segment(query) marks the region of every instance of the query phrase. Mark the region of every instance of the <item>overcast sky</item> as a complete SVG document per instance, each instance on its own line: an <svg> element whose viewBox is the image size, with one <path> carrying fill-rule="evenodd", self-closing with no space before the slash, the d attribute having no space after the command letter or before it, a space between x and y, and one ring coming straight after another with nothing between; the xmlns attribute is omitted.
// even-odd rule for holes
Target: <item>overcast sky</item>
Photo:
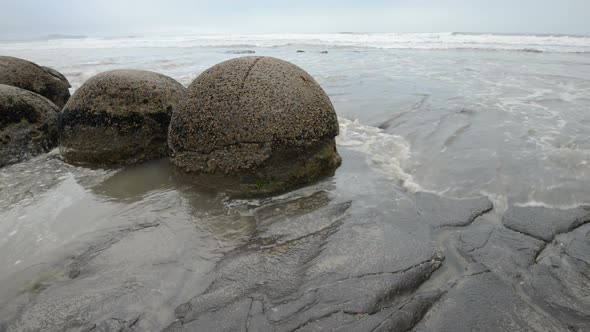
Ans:
<svg viewBox="0 0 590 332"><path fill-rule="evenodd" d="M206 1L198 0L0 0L0 37L7 38L40 36L51 34L81 34L91 36L153 34L191 34L318 32L491 32L590 34L590 0L356 0L251 0L247 1L221 0Z"/></svg>

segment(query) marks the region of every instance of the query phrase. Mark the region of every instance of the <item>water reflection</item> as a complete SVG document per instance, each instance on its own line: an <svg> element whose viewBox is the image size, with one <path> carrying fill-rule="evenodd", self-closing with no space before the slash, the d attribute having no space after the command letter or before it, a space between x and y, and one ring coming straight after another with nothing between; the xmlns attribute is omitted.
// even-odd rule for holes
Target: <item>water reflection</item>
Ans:
<svg viewBox="0 0 590 332"><path fill-rule="evenodd" d="M95 195L117 202L122 202L131 203L141 200L149 193L155 191L164 191L175 187L172 175L173 171L169 161L165 158L163 159L152 161L137 165L125 167L119 170L113 175L107 179L89 188Z"/></svg>

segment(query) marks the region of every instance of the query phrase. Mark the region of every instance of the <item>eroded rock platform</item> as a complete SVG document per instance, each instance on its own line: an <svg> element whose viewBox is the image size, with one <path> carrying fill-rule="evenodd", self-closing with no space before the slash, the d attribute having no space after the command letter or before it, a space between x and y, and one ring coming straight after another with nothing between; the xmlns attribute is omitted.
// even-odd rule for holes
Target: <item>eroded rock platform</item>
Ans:
<svg viewBox="0 0 590 332"><path fill-rule="evenodd" d="M409 194L377 172L368 171L361 155L343 148L344 164L335 177L280 197L251 200L230 200L198 192L177 182L168 165L143 166L114 173L118 180L98 182L66 180L45 190L67 192L78 184L87 183L86 207L114 201L102 214L117 216L112 226L86 234L76 246L59 249L71 254L37 269L42 272L54 271L26 293L8 302L14 310L3 310L0 331L136 331L550 331L584 331L590 329L590 272L590 216L585 208L547 211L543 208L512 206L501 216L486 197L455 199L428 193ZM145 183L130 198L112 185L133 174L158 174L161 178L152 185Z"/></svg>

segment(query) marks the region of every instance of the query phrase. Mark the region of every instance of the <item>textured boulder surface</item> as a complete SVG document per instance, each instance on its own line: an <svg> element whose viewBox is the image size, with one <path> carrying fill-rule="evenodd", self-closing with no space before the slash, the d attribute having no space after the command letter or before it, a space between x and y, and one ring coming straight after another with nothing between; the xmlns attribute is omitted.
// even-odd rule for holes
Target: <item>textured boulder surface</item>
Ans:
<svg viewBox="0 0 590 332"><path fill-rule="evenodd" d="M189 87L188 97L174 114L171 121L169 141L173 163L192 175L202 184L209 182L217 186L222 182L227 192L235 191L241 194L255 194L282 191L308 183L334 171L342 161L336 151L334 139L339 130L336 114L328 97L312 77L299 67L278 59L267 57L243 57L221 63L202 73Z"/></svg>
<svg viewBox="0 0 590 332"><path fill-rule="evenodd" d="M171 115L179 103L185 96L186 90L182 85L171 78L154 72L135 70L116 70L99 74L90 79L78 89L60 114L58 125L60 136L60 152L67 162L75 164L103 165L130 164L167 156L167 134Z"/></svg>
<svg viewBox="0 0 590 332"><path fill-rule="evenodd" d="M43 96L50 100L61 109L66 103L70 97L69 86L59 76L64 76L52 69L58 76L50 72L34 63L23 59L7 56L0 56L0 84L10 85L34 92Z"/></svg>
<svg viewBox="0 0 590 332"><path fill-rule="evenodd" d="M59 79L61 81L69 88L71 88L72 87L70 83L66 77L63 74L56 70L52 68L44 66L41 66L41 67L44 71L48 73L54 77Z"/></svg>
<svg viewBox="0 0 590 332"><path fill-rule="evenodd" d="M11 86L0 84L0 166L10 164L24 160L31 156L46 152L57 145L57 130L56 125L59 109L47 99L39 95L26 90Z"/></svg>

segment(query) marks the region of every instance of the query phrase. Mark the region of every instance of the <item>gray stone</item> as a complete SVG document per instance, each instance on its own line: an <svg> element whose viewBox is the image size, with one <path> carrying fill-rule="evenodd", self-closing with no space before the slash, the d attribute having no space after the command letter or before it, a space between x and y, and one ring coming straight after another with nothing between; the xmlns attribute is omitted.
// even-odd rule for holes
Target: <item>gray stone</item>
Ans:
<svg viewBox="0 0 590 332"><path fill-rule="evenodd" d="M191 175L191 179L200 184L240 194L265 194L284 191L312 182L333 172L342 162L336 151L334 139L339 129L335 111L327 95L311 76L297 66L278 59L267 57L243 57L221 63L205 71L189 87L188 98L174 114L171 121L169 143L173 153L171 159L174 164Z"/></svg>
<svg viewBox="0 0 590 332"><path fill-rule="evenodd" d="M182 85L171 78L154 72L135 70L114 70L96 75L79 88L64 108L59 117L60 151L64 159L69 163L87 165L104 165L131 164L167 156L167 135L170 117L186 94L186 90Z"/></svg>
<svg viewBox="0 0 590 332"><path fill-rule="evenodd" d="M507 227L514 230L543 240L547 242L552 240L556 234L568 232L585 223L590 222L590 207L584 206L571 209L552 209L544 207L521 207L513 206L503 215L503 224Z"/></svg>
<svg viewBox="0 0 590 332"><path fill-rule="evenodd" d="M192 331L208 324L210 319L224 319L230 322L240 322L235 326L221 325L230 329L257 331L331 330L352 331L369 331L379 327L383 330L390 328L409 329L421 318L441 294L416 292L444 262L431 237L432 225L420 220L412 200L394 192L389 195L375 195L392 186L376 173L366 172L349 181L359 181L353 192L341 192L337 199L323 189L301 196L295 192L273 204L266 204L255 211L256 229L251 240L224 256L211 274L213 281L206 290L176 309L177 322L169 326L168 331ZM361 158L350 157L340 170L346 174L363 169L364 163ZM466 204L458 200L457 205Z"/></svg>
<svg viewBox="0 0 590 332"><path fill-rule="evenodd" d="M535 235L545 234L544 237L553 237L552 242L546 243L543 239L535 237L497 225L482 223L469 228L461 233L458 249L467 257L485 266L487 270L499 278L510 281L513 295L527 301L532 306L529 310L534 310L535 315L542 314L563 324L564 330L585 331L590 329L590 292L587 286L590 281L590 224L583 224L567 232L560 232L553 236L546 228L547 224L541 224ZM543 208L524 208L512 207L513 211L518 209L522 212L533 210L538 214L531 213L527 215L541 217L541 219L532 218L531 220L542 220L543 216L557 220L582 220L575 217L574 209L568 211ZM518 309L513 315L523 317L529 314ZM538 330L534 324L531 330Z"/></svg>
<svg viewBox="0 0 590 332"><path fill-rule="evenodd" d="M255 54L256 52L252 50L231 50L226 52L226 53L231 54Z"/></svg>
<svg viewBox="0 0 590 332"><path fill-rule="evenodd" d="M251 200L233 200L229 211L224 198L203 193L172 175L172 169L157 167L167 165L166 159L124 169L126 176L113 175L99 185L93 182L88 189L100 194L100 205L128 204L129 210L118 220L120 210L101 216L101 220L113 219L114 227L99 229L77 238L74 248L63 248L65 256L5 277L20 300L10 300L14 295L0 296L0 317L7 319L3 329L10 331L160 331L168 325L167 331L457 331L470 330L529 331L587 331L589 326L588 280L590 256L590 224L581 225L570 232L557 234L551 243L505 228L494 212L478 218L490 205L483 199L452 199L429 194L410 194L386 179L382 173L368 171L361 153L341 149L345 161L335 177L284 195ZM122 200L125 196L112 188L117 183L124 190L135 181L149 178L153 183L144 183L128 195L149 198L150 212L137 221L127 219L140 207L135 200ZM239 215L239 219L227 218L228 213ZM202 248L214 248L209 254ZM70 172L79 168L64 167ZM200 213L208 206L206 216Z"/></svg>
<svg viewBox="0 0 590 332"><path fill-rule="evenodd" d="M54 103L61 109L66 103L70 97L68 86L59 78L48 72L41 67L29 61L13 57L5 56L0 56L0 83L17 87L42 95Z"/></svg>
<svg viewBox="0 0 590 332"><path fill-rule="evenodd" d="M590 224L586 224L575 229L568 233L556 236L555 241L549 244L539 255L536 262L531 267L530 272L532 276L525 286L527 293L548 312L558 319L572 330L577 331L590 331L590 325L590 276Z"/></svg>
<svg viewBox="0 0 590 332"><path fill-rule="evenodd" d="M216 265L214 281L205 292L177 308L176 313L178 321L168 327L167 331L193 331L204 326L218 326L218 331L251 330L272 330L281 331L329 329L369 330L382 326L397 326L411 328L440 295L412 295L440 265L442 258L431 244L424 241L416 242L411 251L416 255L394 254L396 248L404 248L415 240L401 234L394 239L385 240L395 232L395 225L369 214L361 224L349 219L350 202L322 204L314 211L301 209L300 214L285 218L276 218L265 213L257 216L257 223L260 227L252 240L229 253ZM305 198L300 198L284 204L291 207L297 206L309 207L309 199L322 194L318 192ZM423 231L422 236L428 236L428 227L409 219L407 226Z"/></svg>
<svg viewBox="0 0 590 332"><path fill-rule="evenodd" d="M487 268L495 273L512 278L519 279L534 262L540 250L544 248L545 244L543 241L505 228L500 226L485 224L465 230L461 235L458 247L461 252L482 264Z"/></svg>
<svg viewBox="0 0 590 332"><path fill-rule="evenodd" d="M556 319L546 315L530 304L513 291L513 286L505 282L489 271L478 274L461 278L430 310L415 328L416 332L427 331L455 332L468 331L565 331L568 329Z"/></svg>
<svg viewBox="0 0 590 332"><path fill-rule="evenodd" d="M492 202L486 197L479 197L464 199L455 199L443 197L430 193L420 192L415 195L416 206L416 210L421 219L432 224L436 227L453 226L466 226L472 223L478 217L492 210L493 206Z"/></svg>
<svg viewBox="0 0 590 332"><path fill-rule="evenodd" d="M23 89L11 86L0 84L0 166L11 164L48 151L57 145L57 117L59 109L47 99L39 95Z"/></svg>

